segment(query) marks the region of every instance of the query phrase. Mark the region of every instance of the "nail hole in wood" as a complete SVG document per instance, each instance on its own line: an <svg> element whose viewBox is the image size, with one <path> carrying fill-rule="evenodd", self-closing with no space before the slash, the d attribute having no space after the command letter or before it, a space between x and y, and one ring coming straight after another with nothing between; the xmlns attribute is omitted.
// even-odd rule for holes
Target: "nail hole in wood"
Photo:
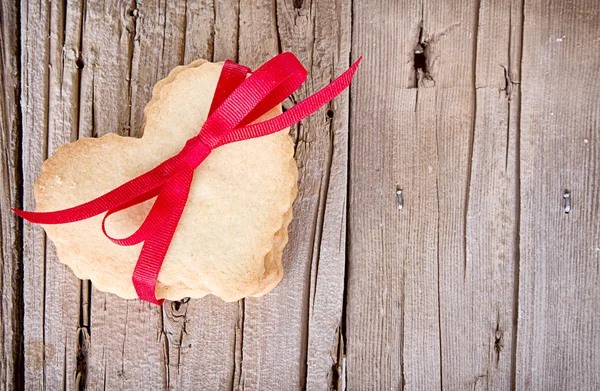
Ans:
<svg viewBox="0 0 600 391"><path fill-rule="evenodd" d="M430 55L428 47L429 41L424 38L423 26L421 26L419 32L418 41L414 48L413 57L413 64L415 79L416 82L414 88L419 88L420 85L424 87L432 87L436 84L430 72L429 67L429 60L428 56Z"/></svg>
<svg viewBox="0 0 600 391"><path fill-rule="evenodd" d="M413 62L415 71L418 73L419 69L420 70L425 74L427 74L427 61L425 53L426 45L425 43L421 43L416 46L414 53L414 58Z"/></svg>
<svg viewBox="0 0 600 391"><path fill-rule="evenodd" d="M564 195L563 193L564 207L564 213L566 214L570 213L571 209L571 193L569 190L565 190Z"/></svg>
<svg viewBox="0 0 600 391"><path fill-rule="evenodd" d="M78 69L83 69L85 66L85 64L82 58L80 57L78 57L75 61L75 63Z"/></svg>
<svg viewBox="0 0 600 391"><path fill-rule="evenodd" d="M403 191L398 186L396 190L397 201L397 205L398 211L401 211L403 208Z"/></svg>
<svg viewBox="0 0 600 391"><path fill-rule="evenodd" d="M332 110L328 110L327 113L327 117L329 118L333 118L334 114L334 111Z"/></svg>

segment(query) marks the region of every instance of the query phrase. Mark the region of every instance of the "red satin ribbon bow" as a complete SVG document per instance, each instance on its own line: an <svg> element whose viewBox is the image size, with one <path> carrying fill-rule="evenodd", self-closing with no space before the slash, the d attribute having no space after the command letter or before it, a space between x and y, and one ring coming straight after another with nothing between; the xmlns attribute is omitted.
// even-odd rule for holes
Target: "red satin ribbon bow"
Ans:
<svg viewBox="0 0 600 391"><path fill-rule="evenodd" d="M188 140L183 149L176 155L144 174L93 200L71 208L50 212L29 212L12 209L18 215L31 222L42 224L63 224L82 220L107 212L102 222L102 230L111 241L122 246L129 246L144 242L133 276L133 284L140 299L160 305L163 300L156 300L155 287L160 269L186 204L195 169L203 162L213 149L229 143L268 135L290 126L311 114L335 97L348 87L360 61L360 57L347 71L318 92L292 107L284 113L268 120L248 125L284 100L301 86L307 77L307 72L292 53L282 53L267 62L248 77L249 68L227 61L223 66L207 119L198 135ZM106 219L112 214L148 200L157 197L149 213L137 231L128 237L120 239L110 237L105 230Z"/></svg>

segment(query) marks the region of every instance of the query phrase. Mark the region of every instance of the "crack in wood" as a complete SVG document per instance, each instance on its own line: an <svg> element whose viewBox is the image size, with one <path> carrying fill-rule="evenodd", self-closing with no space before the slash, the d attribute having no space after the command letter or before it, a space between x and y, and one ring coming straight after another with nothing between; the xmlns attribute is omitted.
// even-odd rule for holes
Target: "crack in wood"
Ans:
<svg viewBox="0 0 600 391"><path fill-rule="evenodd" d="M496 326L494 333L494 344L495 360L496 366L498 369L500 358L500 354L504 348L504 333L500 326L500 314L498 311Z"/></svg>
<svg viewBox="0 0 600 391"><path fill-rule="evenodd" d="M160 317L161 329L159 333L159 343L161 343L163 359L162 363L163 369L165 376L165 385L167 390L171 389L170 362L170 348L169 339L165 330L165 310L164 303L160 310Z"/></svg>
<svg viewBox="0 0 600 391"><path fill-rule="evenodd" d="M80 281L80 319L77 331L76 364L76 382L75 387L77 390L81 390L85 389L87 378L88 362L88 358L91 342L91 335L90 331L91 321L91 283L87 280Z"/></svg>
<svg viewBox="0 0 600 391"><path fill-rule="evenodd" d="M11 208L21 208L23 201L22 158L20 153L22 133L21 122L21 50L21 39L18 33L21 29L20 10L16 2L1 2L0 7L0 80L0 148L0 255L0 340L2 344L0 351L0 388L25 388L24 379L23 358L24 354L23 333L23 260L23 221L10 213L5 213Z"/></svg>
<svg viewBox="0 0 600 391"><path fill-rule="evenodd" d="M213 1L212 6L212 17L210 21L211 23L210 33L210 37L208 43L208 50L210 53L210 61L214 62L215 60L215 35L216 33L215 28L217 15L216 12L216 7L217 1Z"/></svg>
<svg viewBox="0 0 600 391"><path fill-rule="evenodd" d="M274 31L276 39L277 49L278 53L282 53L283 52L282 47L280 31L280 28L278 18L278 0L272 0L272 7L271 7L273 14L272 16L275 23L274 24L275 31Z"/></svg>
<svg viewBox="0 0 600 391"><path fill-rule="evenodd" d="M429 88L435 86L435 81L430 72L431 53L430 52L429 41L423 37L424 31L423 20L420 21L419 32L416 44L414 48L413 62L414 76L415 83L414 88L424 87ZM418 97L418 90L417 95Z"/></svg>
<svg viewBox="0 0 600 391"><path fill-rule="evenodd" d="M235 328L234 355L234 363L233 378L231 383L232 385L231 391L243 391L245 387L244 383L243 362L244 344L243 346L244 338L244 329L245 307L245 299L243 299L238 301L238 310L237 312L238 316Z"/></svg>
<svg viewBox="0 0 600 391"><path fill-rule="evenodd" d="M436 182L437 220L436 224L437 228L436 247L437 276L437 280L438 330L439 362L440 388L443 390L444 381L443 358L442 321L441 306L441 294L440 290L441 280L441 275L440 234L441 230L440 217L441 213L440 204L440 165L439 150L438 117L436 112L435 117L436 162ZM435 107L438 107L437 96L437 89L435 92Z"/></svg>
<svg viewBox="0 0 600 391"><path fill-rule="evenodd" d="M467 176L465 190L465 198L463 214L463 280L466 281L468 268L468 253L467 244L468 222L468 216L473 166L473 157L476 125L477 103L477 82L476 78L477 70L477 61L478 39L479 22L481 6L481 0L476 0L474 10L472 57L472 92L473 96L471 114L471 131L469 135L469 148L467 164Z"/></svg>
<svg viewBox="0 0 600 391"><path fill-rule="evenodd" d="M341 326L336 329L335 340L332 351L332 359L333 363L328 376L328 385L331 390L336 391L346 391L346 363L345 340Z"/></svg>
<svg viewBox="0 0 600 391"><path fill-rule="evenodd" d="M188 0L184 0L183 25L184 30L180 56L181 60L181 64L182 66L185 61L186 55L187 33L188 13Z"/></svg>
<svg viewBox="0 0 600 391"><path fill-rule="evenodd" d="M235 51L236 55L235 60L236 62L239 61L239 55L240 35L240 6L241 0L238 0L236 9L237 11L237 23L235 31L236 37L236 46Z"/></svg>
<svg viewBox="0 0 600 391"><path fill-rule="evenodd" d="M127 89L128 93L127 101L129 102L129 113L127 127L126 131L123 131L124 135L134 136L136 133L134 129L133 132L131 126L133 119L134 111L131 103L133 96L133 87L132 80L134 76L134 59L137 48L138 36L138 20L140 11L139 8L138 0L133 0L130 4L128 14L132 20L132 27L130 32L131 36L129 41L128 60L128 75L127 79L128 85ZM163 49L164 47L164 41L163 43ZM166 14L165 19L166 21Z"/></svg>
<svg viewBox="0 0 600 391"><path fill-rule="evenodd" d="M189 302L190 298L185 298L179 301L166 301L161 308L161 329L159 338L163 341L164 371L166 375L166 381L167 389L177 388L179 380L181 376L182 348L187 331L187 317Z"/></svg>
<svg viewBox="0 0 600 391"><path fill-rule="evenodd" d="M509 115L512 115L513 108L516 119L515 140L515 165L514 169L515 187L514 193L515 203L513 214L516 216L515 227L515 231L513 239L515 244L513 256L515 260L514 266L513 281L512 325L511 342L510 385L513 390L517 388L517 362L519 314L520 303L519 299L520 291L520 279L521 237L520 233L521 227L521 112L522 108L521 103L521 84L522 64L524 41L524 18L525 0L520 0L518 12L518 27L516 41L518 45L515 51L516 56L515 61L518 78L518 82L515 87L516 101L509 101ZM511 38L512 36L512 15L511 17ZM513 64L511 60L509 67ZM510 52L512 55L512 47Z"/></svg>
<svg viewBox="0 0 600 391"><path fill-rule="evenodd" d="M312 265L310 273L312 277L310 283L312 287L310 300L311 306L310 314L314 311L314 307L318 282L319 266L321 254L321 250L323 235L323 227L327 204L332 166L334 157L335 135L335 131L333 128L333 122L329 116L326 116L325 125L326 131L329 137L329 142L323 172L319 189L319 200L317 212L316 230L313 245L312 264L314 264L314 273ZM309 330L309 319L307 319L306 329ZM331 107L331 102L328 106Z"/></svg>
<svg viewBox="0 0 600 391"><path fill-rule="evenodd" d="M167 11L168 5L168 0L164 0L164 4L162 8L163 14L162 38L161 54L160 58L165 60L165 52L166 44L165 44L167 37L167 29L168 9ZM138 18L134 17L134 31L137 33L136 29L137 19ZM157 62L157 67L160 67L160 62ZM135 42L135 34L132 40ZM130 62L130 70L133 68ZM157 74L160 74L160 71L157 71ZM137 3L136 6L137 9Z"/></svg>
<svg viewBox="0 0 600 391"><path fill-rule="evenodd" d="M90 117L91 132L90 136L94 138L98 138L98 128L96 125L96 114L95 91L95 68L92 72L91 89L91 113Z"/></svg>
<svg viewBox="0 0 600 391"><path fill-rule="evenodd" d="M42 239L43 268L42 277L43 275L42 296L42 325L41 323L42 335L42 385L45 389L47 384L47 367L46 363L47 355L46 330L46 314L47 310L46 306L47 298L47 276L48 240L45 230L40 235ZM53 104L53 100L50 93L51 89L52 77L51 70L53 66L51 54L47 56L46 63L47 67L44 74L46 80L45 91L46 105L44 109L45 119L45 123L44 144L43 148L42 161L45 161L48 157L49 153L50 121L50 108ZM52 28L52 19L50 14L47 24L47 36L51 38ZM46 12L51 13L51 8L49 7ZM48 43L48 53L50 50L50 43ZM40 229L38 226L32 229Z"/></svg>
<svg viewBox="0 0 600 391"><path fill-rule="evenodd" d="M83 279L80 283L80 291L79 326L77 332L75 389L80 390L85 389L87 381L88 359L89 351L91 343L91 282ZM71 140L76 139L81 136L81 116L79 112L82 106L81 102L82 94L82 76L85 65L83 54L84 29L87 9L87 1L83 1L79 17L79 32L76 58L75 63L77 70L77 76L76 91L74 91L77 106L74 112L75 126L71 136ZM66 25L68 13L68 8L65 3L64 10L64 21ZM63 53L66 51L66 33L63 42ZM94 101L94 96L92 92L92 119L93 121Z"/></svg>
<svg viewBox="0 0 600 391"><path fill-rule="evenodd" d="M347 347L346 334L347 316L348 294L349 270L350 256L351 224L349 216L350 212L350 203L352 187L351 177L351 162L350 157L352 136L350 137L352 126L351 115L352 117L352 104L353 96L351 87L348 93L348 103L347 118L348 128L347 147L344 153L347 159L346 170L346 191L344 204L345 220L343 220L345 232L344 255L344 275L342 297L342 304L340 322L339 328L340 342L343 346L337 349L342 353L342 373L339 374L338 391L346 391L347 379L346 355ZM354 26L354 0L350 0L349 9L349 41L352 43ZM348 63L352 63L353 57L352 48L351 44L348 53ZM340 359L338 355L338 365Z"/></svg>
<svg viewBox="0 0 600 391"><path fill-rule="evenodd" d="M478 390L478 385L480 381L484 381L486 382L485 389L487 390L491 389L489 387L489 372L485 372L487 373L483 375L478 375L475 379L472 384L472 390L474 391Z"/></svg>
<svg viewBox="0 0 600 391"><path fill-rule="evenodd" d="M87 363L89 352L89 348L91 343L89 331L89 327L81 325L77 331L77 341L76 364L76 368L75 379L76 377L75 387L77 390L81 390L85 389L87 377ZM66 364L67 360L65 358L65 371L66 369ZM66 375L65 380L66 382Z"/></svg>

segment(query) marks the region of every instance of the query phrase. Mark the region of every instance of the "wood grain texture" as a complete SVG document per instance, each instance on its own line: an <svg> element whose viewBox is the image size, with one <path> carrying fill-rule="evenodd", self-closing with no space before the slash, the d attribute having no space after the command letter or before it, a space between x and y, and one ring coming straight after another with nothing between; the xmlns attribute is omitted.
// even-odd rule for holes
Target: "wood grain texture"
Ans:
<svg viewBox="0 0 600 391"><path fill-rule="evenodd" d="M290 263L289 249L293 246L293 241L289 242L284 253L284 276L279 285L269 294L261 298L250 298L243 300L244 316L242 326L241 363L236 388L243 390L278 389L284 384L288 384L290 388L299 388L301 383L305 366L303 345L305 336L303 309L307 299L304 287L307 279L307 264ZM239 21L238 62L255 69L280 51L280 33L277 28L277 15L276 2L269 0L241 0L239 7ZM299 212L295 202L294 217ZM288 307L277 305L284 301ZM290 231L295 228L292 221Z"/></svg>
<svg viewBox="0 0 600 391"><path fill-rule="evenodd" d="M17 217L9 209L21 207L22 198L20 149L21 143L20 92L19 30L18 6L16 1L1 2L0 9L0 87L0 162L0 256L0 324L0 388L7 390L22 388L23 358L21 339L23 334L22 325L22 225Z"/></svg>
<svg viewBox="0 0 600 391"><path fill-rule="evenodd" d="M599 115L600 111L599 44L600 9L586 1L560 2L526 1L524 11L525 16L522 75L521 156L521 250L519 292L519 319L517 351L517 388L530 390L541 389L596 389L600 383L600 374L595 370L600 364L600 219L600 164ZM571 210L565 213L564 192L571 193Z"/></svg>
<svg viewBox="0 0 600 391"><path fill-rule="evenodd" d="M446 99L437 109L440 124L438 141L440 158L446 163L440 169L439 203L440 207L440 300L442 347L442 383L444 387L463 390L510 389L512 380L515 304L514 280L518 253L518 192L517 151L519 97L518 82L520 61L521 5L517 2L496 2L483 1L469 4L462 15L471 25L465 30L458 25L439 40L459 41L461 36L469 36L455 52L472 52L472 59L464 58L460 72L445 81L455 86L454 91L463 96L460 121L453 120L453 99ZM453 58L447 56L439 61L449 68ZM436 52L437 45L430 50Z"/></svg>
<svg viewBox="0 0 600 391"><path fill-rule="evenodd" d="M140 74L153 78L164 69L158 56L153 57L152 68L144 67L145 59L141 42L147 36L141 33L143 17L135 2L123 1L103 3L88 1L81 7L81 14L72 16L85 21L81 27L81 59L80 124L78 137L98 137L110 132L126 135L138 135L141 121L139 96L143 99L149 96L150 88L142 83L138 90L136 82ZM136 387L150 390L164 388L166 383L165 369L163 364L164 350L161 343L162 309L137 301L129 301L98 291L91 287L89 305L89 340L85 357L85 383L89 389L130 389ZM151 8L156 19L166 18L166 12ZM156 20L151 20L157 28L163 29L163 25ZM147 33L151 40L152 31Z"/></svg>
<svg viewBox="0 0 600 391"><path fill-rule="evenodd" d="M0 284L0 388L42 390L68 389L229 390L450 389L454 390L557 389L595 390L600 382L600 329L600 144L599 11L594 1L506 0L407 1L295 0L201 0L21 1L3 0L0 12L1 245ZM360 55L365 57L350 90L292 129L300 173L299 192L284 258L284 280L269 295L226 304L216 297L167 303L161 308L97 291L88 281L78 281L58 259L40 227L16 220L9 207L34 208L33 185L42 161L64 142L110 132L140 137L144 109L155 83L176 66L201 58L216 61L231 59L255 68L281 51L293 51L310 73L306 84L284 104L286 108L322 87ZM396 190L402 189L403 208L399 211ZM570 195L570 212L565 214L565 192Z"/></svg>
<svg viewBox="0 0 600 391"><path fill-rule="evenodd" d="M226 303L218 298L210 296L203 299L169 303L163 307L163 331L167 338L169 351L167 380L169 389L182 390L190 389L225 390L232 389L234 382L236 347L240 342L237 327L241 316L238 303ZM186 4L183 65L196 59L203 58L213 61L221 61L237 58L237 30L238 22L237 1L213 2L188 2ZM223 42L222 46L217 46L216 41Z"/></svg>
<svg viewBox="0 0 600 391"><path fill-rule="evenodd" d="M299 124L295 129L296 147L295 157L299 168L299 184L298 197L294 204L294 219L290 227L291 237L284 255L284 279L273 292L264 297L246 299L243 329L243 343L240 387L246 389L329 389L336 375L334 375L343 296L345 255L345 226L348 98L345 93L334 105L319 111ZM291 97L292 101L297 102L324 86L349 65L350 11L348 2L312 1L240 1L239 61L254 68L281 51L293 51L309 71L309 78L302 88Z"/></svg>
<svg viewBox="0 0 600 391"><path fill-rule="evenodd" d="M322 111L302 124L303 144L297 142L296 156L299 164L319 180L319 206L315 230L311 268L310 293L308 307L308 326L306 389L327 390L337 387L343 370L343 349L340 345L345 278L348 151L349 93L345 92L328 105L326 112ZM350 64L350 24L351 8L347 2L322 2L313 2L311 13L315 15L311 58L305 64L311 64L309 71L311 75L308 94L312 93L348 68ZM288 49L295 52L302 46L294 45ZM314 126L316 135L313 140L310 125ZM290 35L300 36L294 29ZM321 145L321 148L315 148L314 144Z"/></svg>
<svg viewBox="0 0 600 391"><path fill-rule="evenodd" d="M167 303L162 310L133 301L129 302L95 291L92 302L92 336L90 350L90 374L89 387L94 389L115 388L125 389L142 385L147 389L194 389L200 384L207 389L229 389L232 380L237 306L210 299L188 303ZM120 80L129 80L122 93L131 103L131 111L117 127L132 135L140 136L144 105L149 101L154 83L166 76L172 68L199 58L212 59L213 16L212 3L177 3L157 1L131 4L128 8L122 8L114 19L114 23L124 23L123 29L129 32L130 44L127 51L131 63L124 66L109 56L110 48L101 48L106 51L105 72L110 75L120 69ZM102 107L105 101L113 100L115 91L105 94L92 86L91 96L96 107ZM98 112L94 116L97 125L116 126L109 113ZM106 35L108 41L114 33L112 24L106 22L96 27L94 34ZM97 67L93 71L92 79L94 83L111 84L108 80L98 78ZM232 19L231 23L234 27L237 21ZM89 52L101 49L92 47ZM111 130L106 128L98 134Z"/></svg>
<svg viewBox="0 0 600 391"><path fill-rule="evenodd" d="M73 73L78 71L74 61L70 61L67 53L63 56L62 45L77 39L71 36L65 23L63 4L42 2L34 4L21 3L22 75L23 157L23 207L30 210L34 208L33 184L42 162L61 143L71 140L77 116L77 104L73 100L73 93L77 86L73 84ZM24 316L25 386L29 389L48 389L73 388L76 381L77 345L76 337L79 324L80 302L80 284L67 267L57 262L54 248L46 238L40 227L24 223ZM38 39L43 33L48 39Z"/></svg>
<svg viewBox="0 0 600 391"><path fill-rule="evenodd" d="M467 1L459 3L431 2L389 8L386 3L355 4L354 47L387 54L382 58L373 52L368 70L354 83L351 150L349 271L347 316L348 382L367 389L371 381L393 389L430 389L442 387L453 389L508 388L511 383L514 293L513 288L516 257L516 120L506 86L512 56L520 55L520 47L511 45L512 34L519 33L519 5ZM399 66L392 80L387 58L398 59ZM396 206L396 190L401 188L405 205L400 212ZM366 365L376 359L381 365ZM506 22L515 20L516 29ZM506 38L501 46L498 35ZM384 84L379 79L387 73Z"/></svg>
<svg viewBox="0 0 600 391"><path fill-rule="evenodd" d="M351 92L350 153L348 271L346 321L347 379L349 388L368 389L375 383L382 389L434 389L441 387L438 303L438 218L437 191L436 112L437 90L426 87L425 79L418 80L413 63L414 53L422 23L422 6L398 3L390 7L387 1L365 3L354 2L352 54L365 56L364 67L355 79ZM397 189L402 189L404 201L403 210L398 210ZM393 59L396 65L390 70L389 59Z"/></svg>

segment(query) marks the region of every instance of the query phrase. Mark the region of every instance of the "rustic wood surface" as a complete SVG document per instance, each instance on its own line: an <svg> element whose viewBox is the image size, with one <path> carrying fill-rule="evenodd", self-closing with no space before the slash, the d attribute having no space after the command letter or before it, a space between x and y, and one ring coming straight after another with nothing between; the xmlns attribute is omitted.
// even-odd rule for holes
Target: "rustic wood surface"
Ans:
<svg viewBox="0 0 600 391"><path fill-rule="evenodd" d="M600 388L600 40L600 6L593 0L458 0L454 1L322 0L195 0L28 1L2 0L0 11L1 246L0 281L0 389L181 390L405 389L410 390L595 390ZM62 143L112 132L139 137L143 110L154 85L174 67L202 57L214 61L231 59L254 68L281 51L293 51L309 71L309 81L284 104L288 107L328 83L360 55L365 57L350 90L293 129L300 178L289 242L284 254L284 280L268 296L226 303L215 297L166 303L162 308L100 292L60 263L42 229L16 218L10 207L34 208L33 185L42 162ZM402 191L403 208L399 211L397 189Z"/></svg>

